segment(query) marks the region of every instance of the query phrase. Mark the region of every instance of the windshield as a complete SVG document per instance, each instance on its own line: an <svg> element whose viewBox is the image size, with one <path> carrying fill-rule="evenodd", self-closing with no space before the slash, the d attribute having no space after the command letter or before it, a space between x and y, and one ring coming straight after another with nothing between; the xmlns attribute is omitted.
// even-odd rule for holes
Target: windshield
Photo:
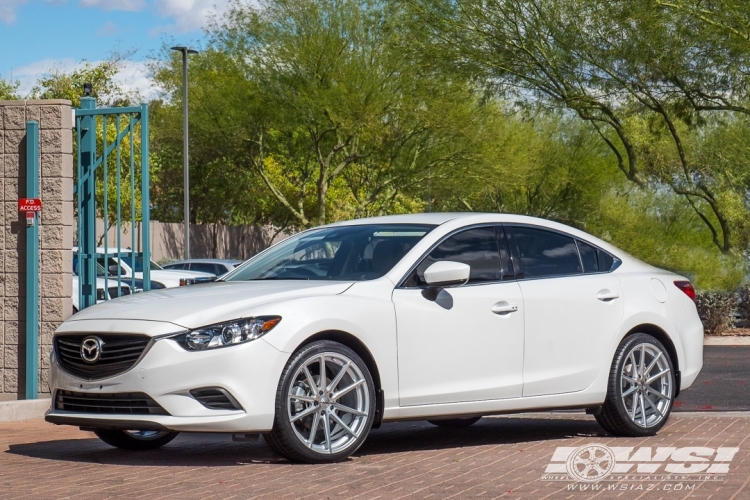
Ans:
<svg viewBox="0 0 750 500"><path fill-rule="evenodd" d="M142 254L122 253L118 256L122 261L136 273L143 272L144 267L143 262L143 258ZM163 270L159 265L152 261L150 261L150 270ZM132 263L135 258L135 264Z"/></svg>
<svg viewBox="0 0 750 500"><path fill-rule="evenodd" d="M416 243L435 227L428 225L382 224L344 226L307 231L291 237L262 254L250 260L228 276L226 281L269 280L327 280L356 281L376 279L390 271Z"/></svg>

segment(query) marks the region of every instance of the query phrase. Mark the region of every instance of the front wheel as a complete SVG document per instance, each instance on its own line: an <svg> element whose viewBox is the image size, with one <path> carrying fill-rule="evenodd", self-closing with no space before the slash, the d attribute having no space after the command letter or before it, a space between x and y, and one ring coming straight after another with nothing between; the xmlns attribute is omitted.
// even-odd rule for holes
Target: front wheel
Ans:
<svg viewBox="0 0 750 500"><path fill-rule="evenodd" d="M647 334L639 333L625 338L617 349L611 369L606 399L600 411L594 413L598 423L606 430L614 435L637 437L655 435L665 424L671 411L676 393L674 368L668 352L658 340Z"/></svg>
<svg viewBox="0 0 750 500"><path fill-rule="evenodd" d="M303 347L292 356L282 374L277 391L274 425L271 432L266 435L268 443L280 454L292 460L310 463L326 463L340 461L352 454L362 445L370 430L374 419L376 398L373 379L366 365L354 351L343 345L332 341L317 341Z"/></svg>
<svg viewBox="0 0 750 500"><path fill-rule="evenodd" d="M171 441L180 433L176 432L145 430L117 430L99 429L94 431L98 438L110 445L118 448L132 450L146 450L155 449L165 445Z"/></svg>

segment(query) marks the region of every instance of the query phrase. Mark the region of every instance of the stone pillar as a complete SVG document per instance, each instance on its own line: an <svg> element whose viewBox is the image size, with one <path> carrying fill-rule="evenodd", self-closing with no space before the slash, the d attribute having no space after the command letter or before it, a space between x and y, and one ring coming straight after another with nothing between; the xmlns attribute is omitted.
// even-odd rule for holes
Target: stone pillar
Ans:
<svg viewBox="0 0 750 500"><path fill-rule="evenodd" d="M72 119L70 100L40 100L36 101L0 101L0 190L4 194L0 219L3 228L0 237L0 333L0 401L23 398L25 393L25 244L25 218L18 213L17 200L25 196L26 144L25 130L27 121L34 120L40 123L40 194L43 205L40 226L40 291L39 338L40 354L39 393L48 395L49 358L52 335L57 326L72 313L73 192Z"/></svg>

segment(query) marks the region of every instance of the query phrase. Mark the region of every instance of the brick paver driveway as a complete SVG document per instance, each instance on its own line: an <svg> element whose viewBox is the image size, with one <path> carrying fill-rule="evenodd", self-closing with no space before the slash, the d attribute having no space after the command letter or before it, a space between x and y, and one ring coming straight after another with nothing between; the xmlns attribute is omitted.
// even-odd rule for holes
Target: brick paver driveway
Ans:
<svg viewBox="0 0 750 500"><path fill-rule="evenodd" d="M710 415L674 414L666 428L656 437L641 439L615 439L604 434L590 416L560 413L486 418L471 428L456 430L440 429L423 422L390 423L373 432L364 447L347 462L322 466L291 464L277 457L263 441L234 443L228 435L182 435L161 450L146 452L125 452L108 447L90 434L71 427L57 427L40 421L0 423L0 498L229 498L451 498L633 498L750 499L750 417L745 413ZM587 454L577 455L579 447L597 443L614 450L619 474L612 472L603 481L592 483L570 481L565 474L565 457L588 458ZM664 471L667 466L706 471L709 464L717 471L728 470L728 474L700 475L671 474ZM631 475L639 471L655 471L650 475ZM721 447L723 456L713 454ZM740 447L736 453L725 449ZM548 473L563 470L562 475Z"/></svg>

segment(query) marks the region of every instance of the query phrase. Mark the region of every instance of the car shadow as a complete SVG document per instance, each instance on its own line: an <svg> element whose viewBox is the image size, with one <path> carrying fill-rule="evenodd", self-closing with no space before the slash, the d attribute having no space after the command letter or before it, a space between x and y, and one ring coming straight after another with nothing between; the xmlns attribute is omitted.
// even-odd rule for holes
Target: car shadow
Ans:
<svg viewBox="0 0 750 500"><path fill-rule="evenodd" d="M7 453L40 459L71 462L134 466L155 466L159 467L178 466L220 467L259 464L290 464L290 462L276 454L262 439L238 442L234 442L229 434L206 434L184 433L161 449L146 451L131 451L116 449L105 444L92 434L81 432L91 438L42 441L31 443L10 445ZM593 419L567 418L558 416L553 419L525 418L485 418L468 428L455 429L437 427L423 421L404 422L384 424L378 429L373 429L367 441L355 454L355 458L376 455L489 445L533 443L538 441L571 439L583 436L606 436Z"/></svg>

